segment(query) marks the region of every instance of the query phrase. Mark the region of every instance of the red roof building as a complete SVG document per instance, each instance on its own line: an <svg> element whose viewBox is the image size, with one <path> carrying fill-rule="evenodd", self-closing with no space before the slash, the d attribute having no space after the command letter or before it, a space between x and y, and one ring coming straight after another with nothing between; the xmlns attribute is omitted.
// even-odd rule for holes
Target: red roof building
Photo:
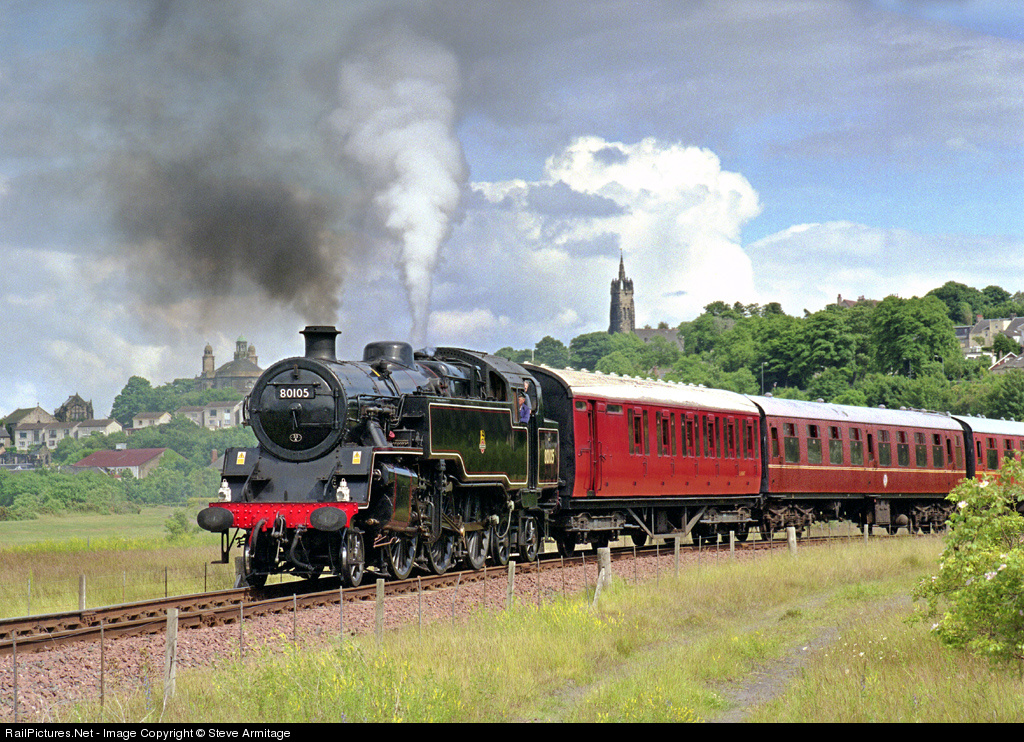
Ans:
<svg viewBox="0 0 1024 742"><path fill-rule="evenodd" d="M130 472L136 479L142 479L152 471L159 463L167 448L144 448L142 449L129 449L98 451L72 465L84 469L92 469L116 476L126 471Z"/></svg>

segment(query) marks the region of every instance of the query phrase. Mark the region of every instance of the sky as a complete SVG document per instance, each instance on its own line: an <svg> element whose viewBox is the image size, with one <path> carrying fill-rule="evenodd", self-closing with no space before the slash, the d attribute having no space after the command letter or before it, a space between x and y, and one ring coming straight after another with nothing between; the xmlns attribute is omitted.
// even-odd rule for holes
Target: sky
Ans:
<svg viewBox="0 0 1024 742"><path fill-rule="evenodd" d="M261 367L303 351L299 330L307 324L335 324L340 358L359 358L365 343L388 338L485 350L531 347L547 334L563 341L608 327L609 287L621 258L635 287L637 325L691 321L708 302L776 303L798 316L843 298L922 295L948 281L1024 290L1024 4L999 0L516 0L359 0L333 4L306 0L0 0L0 415L39 403L49 411L78 392L103 416L132 374L157 384L198 375L205 344L227 363L240 336L255 344Z"/></svg>

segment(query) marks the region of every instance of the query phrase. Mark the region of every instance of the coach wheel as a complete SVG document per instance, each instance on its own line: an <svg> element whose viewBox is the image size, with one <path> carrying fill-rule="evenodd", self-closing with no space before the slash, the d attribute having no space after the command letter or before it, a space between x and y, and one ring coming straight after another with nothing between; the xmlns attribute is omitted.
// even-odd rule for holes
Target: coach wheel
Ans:
<svg viewBox="0 0 1024 742"><path fill-rule="evenodd" d="M467 532L466 539L466 555L465 560L468 567L474 570L479 570L483 568L486 561L489 545L489 531L484 529Z"/></svg>
<svg viewBox="0 0 1024 742"><path fill-rule="evenodd" d="M539 553L539 536L536 519L532 517L526 517L521 519L520 524L520 555L525 562L533 562L537 560Z"/></svg>
<svg viewBox="0 0 1024 742"><path fill-rule="evenodd" d="M417 540L415 536L398 535L391 543L384 547L384 557L387 568L392 577L396 579L407 579L411 573L415 560L417 548Z"/></svg>
<svg viewBox="0 0 1024 742"><path fill-rule="evenodd" d="M611 540L610 534L606 532L592 532L588 538L592 550L596 552L599 548L607 548Z"/></svg>
<svg viewBox="0 0 1024 742"><path fill-rule="evenodd" d="M746 542L748 538L749 534L749 526L743 526L739 527L735 530L735 537L736 541L741 542Z"/></svg>
<svg viewBox="0 0 1024 742"><path fill-rule="evenodd" d="M439 575L443 574L451 567L453 560L457 543L455 535L449 532L443 532L433 544L426 545L426 559L429 569L435 574Z"/></svg>
<svg viewBox="0 0 1024 742"><path fill-rule="evenodd" d="M648 539L648 535L643 532L634 532L630 534L630 536L632 542L637 548L641 548L646 545Z"/></svg>
<svg viewBox="0 0 1024 742"><path fill-rule="evenodd" d="M365 547L362 533L358 529L347 528L343 536L340 556L341 568L341 578L345 587L354 587L360 584L365 571Z"/></svg>
<svg viewBox="0 0 1024 742"><path fill-rule="evenodd" d="M511 514L506 514L499 522L499 523L491 528L489 540L492 560L498 565L503 566L508 564L510 553L510 548Z"/></svg>

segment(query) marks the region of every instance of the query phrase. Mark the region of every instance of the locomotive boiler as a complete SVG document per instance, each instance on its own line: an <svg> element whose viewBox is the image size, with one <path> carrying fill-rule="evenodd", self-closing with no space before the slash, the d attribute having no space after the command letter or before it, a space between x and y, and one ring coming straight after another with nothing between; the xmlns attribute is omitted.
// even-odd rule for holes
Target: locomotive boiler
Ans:
<svg viewBox="0 0 1024 742"><path fill-rule="evenodd" d="M244 414L259 443L255 448L227 449L219 500L198 514L199 526L221 534L221 557L226 562L233 545L242 548L245 580L260 587L271 573L291 573L313 579L326 571L340 575L345 585L358 585L367 567L405 579L416 565L440 574L460 560L478 570L488 557L502 565L514 554L530 562L538 557L540 503L558 483L558 425L546 418L542 390L524 368L496 356L453 348L429 349L415 353L408 343L387 341L367 344L361 362L336 358L336 328L327 326L305 327L305 355L279 361L262 373L246 400Z"/></svg>

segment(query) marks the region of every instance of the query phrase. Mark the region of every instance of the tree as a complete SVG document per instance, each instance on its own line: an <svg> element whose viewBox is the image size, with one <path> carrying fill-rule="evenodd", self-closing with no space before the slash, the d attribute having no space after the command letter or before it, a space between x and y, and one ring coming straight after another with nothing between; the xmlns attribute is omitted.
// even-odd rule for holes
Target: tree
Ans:
<svg viewBox="0 0 1024 742"><path fill-rule="evenodd" d="M992 349L998 359L1010 353L1017 354L1021 352L1021 346L1004 334L1000 333L993 339Z"/></svg>
<svg viewBox="0 0 1024 742"><path fill-rule="evenodd" d="M111 412L111 417L126 426L131 424L133 417L140 412L151 411L154 398L152 385L147 379L137 376L132 376L122 390L115 398Z"/></svg>
<svg viewBox="0 0 1024 742"><path fill-rule="evenodd" d="M1010 301L1012 296L1009 292L998 286L991 285L984 288L981 292L989 305L998 305Z"/></svg>
<svg viewBox="0 0 1024 742"><path fill-rule="evenodd" d="M569 350L561 341L549 336L545 336L535 345L534 362L540 364L545 364L553 368L565 368L569 363Z"/></svg>
<svg viewBox="0 0 1024 742"><path fill-rule="evenodd" d="M1024 421L1024 370L1011 369L998 375L998 379L994 384L989 393L986 408L987 416L997 419L1003 418Z"/></svg>
<svg viewBox="0 0 1024 742"><path fill-rule="evenodd" d="M601 331L579 335L570 342L570 354L569 365L578 369L595 369L599 360L611 351L612 335Z"/></svg>
<svg viewBox="0 0 1024 742"><path fill-rule="evenodd" d="M506 346L495 351L494 355L505 358L515 363L521 363L530 361L532 357L531 350L515 350L510 346Z"/></svg>
<svg viewBox="0 0 1024 742"><path fill-rule="evenodd" d="M805 386L814 375L831 368L845 367L854 360L855 344L845 313L841 310L824 310L806 317L802 324L802 340L795 363L794 370L801 386Z"/></svg>
<svg viewBox="0 0 1024 742"><path fill-rule="evenodd" d="M872 320L872 339L874 343L877 369L885 373L893 373L909 376L920 374L925 363L941 357L958 346L953 327L944 304L934 296L906 299L889 296L876 307Z"/></svg>
<svg viewBox="0 0 1024 742"><path fill-rule="evenodd" d="M642 375L642 373L634 364L632 360L626 352L622 351L615 351L599 359L595 369L601 373L614 374L622 376L633 376Z"/></svg>
<svg viewBox="0 0 1024 742"><path fill-rule="evenodd" d="M949 281L942 286L929 292L926 296L932 296L940 300L945 306L947 315L954 324L974 324L975 313L980 313L988 301L984 294L976 289L954 281Z"/></svg>
<svg viewBox="0 0 1024 742"><path fill-rule="evenodd" d="M1017 510L1024 501L1024 468L1019 460L1004 460L1000 479L966 480L947 497L952 507L945 549L940 559L938 573L918 586L914 598L926 601L927 608L918 616L922 619L938 619L931 628L943 645L979 652L995 661L1024 663L1024 518Z"/></svg>

